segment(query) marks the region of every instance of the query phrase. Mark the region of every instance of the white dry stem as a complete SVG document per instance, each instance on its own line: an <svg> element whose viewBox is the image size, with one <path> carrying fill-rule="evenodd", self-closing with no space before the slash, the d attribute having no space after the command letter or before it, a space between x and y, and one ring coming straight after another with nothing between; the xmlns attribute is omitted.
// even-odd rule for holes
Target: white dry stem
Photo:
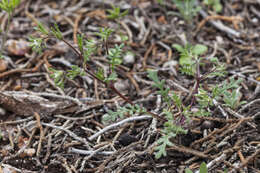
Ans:
<svg viewBox="0 0 260 173"><path fill-rule="evenodd" d="M91 141L93 140L104 133L108 131L124 124L129 122L141 120L151 119L152 117L148 115L142 115L144 116L140 116L130 117L125 119L119 122L112 124L108 126L107 126L95 134L89 137L88 139Z"/></svg>

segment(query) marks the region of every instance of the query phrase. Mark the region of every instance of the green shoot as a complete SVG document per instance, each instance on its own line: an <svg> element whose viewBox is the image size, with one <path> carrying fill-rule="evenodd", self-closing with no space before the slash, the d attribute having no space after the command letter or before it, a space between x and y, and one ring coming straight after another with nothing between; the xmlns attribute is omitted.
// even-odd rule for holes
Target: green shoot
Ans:
<svg viewBox="0 0 260 173"><path fill-rule="evenodd" d="M164 101L167 102L169 102L170 98L168 95L169 94L169 90L171 89L163 87L165 86L165 80L162 80L160 81L157 74L157 71L153 71L151 70L149 71L148 72L148 77L153 80L154 84L153 83L153 87L155 87L159 89L159 91L157 91L158 94L162 96Z"/></svg>
<svg viewBox="0 0 260 173"><path fill-rule="evenodd" d="M207 47L203 45L199 44L198 44L194 46L190 45L191 44L186 44L184 47L178 44L174 44L172 45L180 54L179 64L182 66L181 71L185 74L189 75L194 76L196 71L196 68L199 62L198 61L200 60L198 56L203 54L207 51Z"/></svg>
<svg viewBox="0 0 260 173"><path fill-rule="evenodd" d="M42 49L46 47L46 45L43 39L44 38L41 38L29 37L30 47L32 47L32 50L40 54L42 53Z"/></svg>
<svg viewBox="0 0 260 173"><path fill-rule="evenodd" d="M112 6L112 10L110 9L107 10L108 14L109 12L108 19L118 19L122 17L123 17L128 14L128 10L126 10L121 13L120 7L117 7L113 5L110 6Z"/></svg>
<svg viewBox="0 0 260 173"><path fill-rule="evenodd" d="M97 48L96 44L94 40L90 40L86 39L84 41L84 36L82 35L77 35L78 45L80 51L83 56L84 60L84 64L85 63L90 60L90 57L95 53Z"/></svg>
<svg viewBox="0 0 260 173"><path fill-rule="evenodd" d="M59 87L63 89L64 88L64 84L65 78L64 71L60 70L56 70L52 68L49 68L50 72L51 72L50 76L53 80L54 78L54 83Z"/></svg>
<svg viewBox="0 0 260 173"><path fill-rule="evenodd" d="M49 32L44 26L42 23L38 22L37 25L38 26L34 28L35 30L41 33L46 36L50 33Z"/></svg>
<svg viewBox="0 0 260 173"><path fill-rule="evenodd" d="M0 3L0 8L5 11L9 14L13 13L14 9L20 4L20 0L2 0Z"/></svg>
<svg viewBox="0 0 260 173"><path fill-rule="evenodd" d="M164 133L167 135L163 135L157 142L158 146L154 149L158 151L155 154L155 158L158 159L163 156L166 156L167 155L166 150L166 146L173 146L173 144L174 143L170 142L170 139L176 136L176 134L172 132L163 131L163 133Z"/></svg>
<svg viewBox="0 0 260 173"><path fill-rule="evenodd" d="M194 0L172 0L174 4L175 4L184 20L189 23L191 23L193 17L197 15L197 12L201 9L200 7L196 5L196 1Z"/></svg>
<svg viewBox="0 0 260 173"><path fill-rule="evenodd" d="M100 30L97 34L96 32L95 34L100 37L102 41L107 41L109 36L110 36L113 31L112 29L108 28L100 28Z"/></svg>
<svg viewBox="0 0 260 173"><path fill-rule="evenodd" d="M124 44L120 44L119 46L117 45L115 45L115 47L108 50L108 56L109 62L111 65L112 72L116 71L115 70L115 66L116 66L121 64L123 60L122 59L122 55L123 51L122 49L124 46Z"/></svg>
<svg viewBox="0 0 260 173"><path fill-rule="evenodd" d="M62 40L63 38L62 34L57 24L55 22L54 27L51 27L51 34L57 38L58 40Z"/></svg>
<svg viewBox="0 0 260 173"><path fill-rule="evenodd" d="M20 0L2 0L0 3L0 8L8 13L8 17L6 29L5 27L2 39L1 54L4 50L4 46L7 38L7 33L9 30L10 25L12 17L13 17L14 9L20 4ZM1 32L2 34L2 31Z"/></svg>
<svg viewBox="0 0 260 173"><path fill-rule="evenodd" d="M224 105L229 107L233 109L235 109L241 105L246 103L246 101L244 101L240 102L240 99L242 95L239 91L240 90L233 90L232 92L228 92L228 91L224 93L223 100L225 103Z"/></svg>
<svg viewBox="0 0 260 173"><path fill-rule="evenodd" d="M75 65L72 65L71 68L71 70L68 70L66 76L73 80L76 76L83 76L87 74L83 71L84 70Z"/></svg>

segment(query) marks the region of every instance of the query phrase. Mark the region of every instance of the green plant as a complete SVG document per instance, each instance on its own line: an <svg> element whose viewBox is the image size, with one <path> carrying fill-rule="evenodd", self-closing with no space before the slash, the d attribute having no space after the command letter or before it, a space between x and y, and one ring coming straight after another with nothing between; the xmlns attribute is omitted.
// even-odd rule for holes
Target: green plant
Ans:
<svg viewBox="0 0 260 173"><path fill-rule="evenodd" d="M109 65L109 70L107 75L101 67L94 71L88 64L97 47L96 41L85 39L83 35L78 35L78 49L73 46L63 38L62 34L57 25L56 25L49 30L39 23L36 29L38 31L43 35L39 38L30 37L31 44L34 50L41 52L47 38L55 38L64 42L77 54L83 63L82 67L72 66L70 70L66 71L50 68L50 76L53 78L56 85L63 88L67 78L73 79L79 75L89 75L103 84L109 89L122 98L127 104L124 106L119 106L117 110L108 112L102 120L110 120L114 121L118 118L122 118L126 115L132 115L136 113L147 113L159 120L163 121L163 127L160 131L161 135L157 142L158 144L155 149L155 157L159 158L167 154L166 150L167 146L175 145L171 140L178 135L187 133L187 129L182 126L188 123L192 116L207 116L212 113L210 108L214 106L213 101L215 99L233 108L235 108L242 104L233 102L233 100L240 95L233 96L232 100L227 100L226 96L230 90L239 88L240 81L237 81L231 78L229 84L226 80L223 84L216 85L210 90L205 90L200 84L204 81L211 78L224 76L224 72L225 66L217 60L219 58L211 58L210 61L212 68L207 72L201 74L200 68L203 63L204 58L198 57L207 51L207 47L203 45L187 45L183 47L179 45L173 45L180 53L180 63L183 69L182 71L186 74L193 76L195 80L195 86L192 92L192 98L189 104L183 102L182 97L177 94L166 87L165 80L160 80L156 71L148 71L148 77L154 82L153 87L158 89L157 94L161 95L165 104L163 108L163 117L149 111L143 107L135 104L117 90L114 86L114 82L117 78L117 66L121 64L124 52L123 50L124 44L116 45L112 48L108 48L107 41L110 35L113 31L111 29L107 28L100 29L100 32L95 34L100 37L100 41L104 43ZM193 111L191 110L194 106L198 108L198 111Z"/></svg>
<svg viewBox="0 0 260 173"><path fill-rule="evenodd" d="M197 15L197 13L201 8L201 7L197 5L195 0L172 0L174 4L175 4L184 20L189 23L191 23L193 17Z"/></svg>
<svg viewBox="0 0 260 173"><path fill-rule="evenodd" d="M74 50L80 57L84 61L83 67L87 66L87 61L90 61L92 55L96 52L97 46L94 40L85 39L83 35L77 35L78 45L79 51L71 45L64 39L60 30L56 23L53 28L52 26L50 31L40 23L38 25L35 29L43 35L40 38L30 37L30 45L35 52L41 53L43 48L45 47L45 38L55 38L64 42ZM116 80L117 76L115 70L116 66L120 65L122 63L123 51L124 44L116 45L114 48L107 49L108 58L111 69L109 76L107 77L104 76L104 72L100 69L96 72L91 72L91 75L104 82L107 83L107 82ZM79 75L85 75L86 73L82 71L83 70L76 66L72 66L70 71L65 72L61 70L56 70L52 68L50 69L51 73L51 77L53 78L56 85L62 88L64 87L65 78L68 77L72 79ZM109 36L114 31L108 28L104 28L99 30L101 31L95 34L100 37L100 40L106 44ZM90 73L89 69L86 71Z"/></svg>
<svg viewBox="0 0 260 173"><path fill-rule="evenodd" d="M123 17L128 14L128 10L126 10L121 13L120 11L121 11L120 7L117 7L113 5L111 5L112 9L108 9L107 12L109 13L108 18L109 19L118 19L122 17Z"/></svg>
<svg viewBox="0 0 260 173"><path fill-rule="evenodd" d="M208 173L208 169L206 163L204 162L202 162L200 166L199 173ZM188 168L186 168L185 171L185 173L194 173Z"/></svg>
<svg viewBox="0 0 260 173"><path fill-rule="evenodd" d="M207 50L208 49L206 46L199 44L198 44L194 46L190 45L191 44L186 44L184 47L178 44L173 44L172 46L180 53L179 64L181 65L182 69L181 69L183 73L190 75L194 75L196 70L197 63L199 63L199 55L200 55L204 54Z"/></svg>
<svg viewBox="0 0 260 173"><path fill-rule="evenodd" d="M50 74L50 76L53 80L54 78L54 83L59 87L63 89L64 87L65 75L64 71L60 70L56 70L53 68L49 68Z"/></svg>
<svg viewBox="0 0 260 173"><path fill-rule="evenodd" d="M208 6L212 6L212 7L216 13L220 13L222 10L222 6L220 0L203 0L203 3Z"/></svg>
<svg viewBox="0 0 260 173"><path fill-rule="evenodd" d="M229 90L238 88L241 80L236 80L233 78L231 78L228 84L227 80L223 82L223 84L216 85L210 90L206 90L201 86L202 82L206 81L208 79L218 77L223 77L225 74L225 68L224 64L220 63L217 58L211 58L210 62L212 65L211 69L206 73L202 74L200 68L204 59L198 56L206 52L207 51L207 47L203 45L195 45L197 46L187 45L184 47L177 45L172 46L177 49L180 53L180 57L179 62L181 66L181 71L185 74L193 76L195 80L195 84L194 89L192 92L192 98L189 105L185 105L182 100L180 96L179 96L168 88L165 87L165 81L158 78L157 72L153 71L148 71L148 77L155 83L152 85L158 89L157 94L161 95L166 106L163 111L163 115L165 116L167 120L164 124L164 128L160 131L162 136L160 138L157 142L157 146L155 149L155 156L158 160L161 156L166 156L166 147L174 145L170 140L180 134L184 134L188 131L182 127L183 125L189 123L190 118L193 116L209 116L211 113L211 108L214 107L214 100L224 103L224 105L228 106L234 109L245 102L238 102L239 94L233 94L238 92L231 92L231 96ZM192 111L192 107L196 107L198 109L196 111ZM175 109L171 108L174 104Z"/></svg>
<svg viewBox="0 0 260 173"><path fill-rule="evenodd" d="M105 85L106 87L110 89L129 104L132 106L127 108L130 112L135 110L140 112L140 111L145 109L140 107L140 109L130 100L118 91L114 86L114 82L117 78L116 67L122 63L123 51L124 44L116 45L112 48L108 48L108 41L107 43L108 38L113 31L108 28L101 28L99 32L95 34L100 38L100 42L104 43L106 52L109 62L109 71L106 77L104 70L99 68L97 70L93 70L88 64L89 61L91 61L91 55L94 54L97 47L96 42L92 40L85 39L83 35L77 35L78 41L78 49L74 47L68 42L64 39L61 32L56 24L51 29L51 31L46 28L43 24L39 23L35 29L37 31L42 35L38 38L34 37L30 37L30 40L32 48L39 53L41 53L44 46L46 44L45 41L47 38L55 38L62 41L70 47L78 56L83 62L82 67L83 70L76 66L72 66L72 69L68 71L56 70L52 68L50 70L51 74L50 75L54 80L55 84L60 87L63 88L67 77L74 78L78 75L83 75L87 74L94 78ZM154 117L163 121L167 120L154 113L147 111L146 112ZM115 116L122 114L115 114Z"/></svg>
<svg viewBox="0 0 260 173"><path fill-rule="evenodd" d="M84 39L84 36L78 34L77 37L78 43L78 47L80 52L83 56L84 60L84 64L85 63L90 60L90 58L96 51L97 47L95 41L92 39Z"/></svg>
<svg viewBox="0 0 260 173"><path fill-rule="evenodd" d="M246 101L241 101L240 103L241 94L239 91L239 87L240 83L244 80L240 79L236 80L233 78L231 78L228 84L226 80L221 86L217 85L217 86L213 88L213 96L217 99L219 99L219 97L223 97L224 105L225 106L227 106L233 109L235 109L241 105L246 103Z"/></svg>
<svg viewBox="0 0 260 173"><path fill-rule="evenodd" d="M2 0L0 3L0 8L8 13L8 18L6 28L5 27L2 39L1 53L3 52L5 43L6 42L7 34L8 30L9 32L9 28L11 21L11 20L13 17L13 13L15 8L20 4L20 0Z"/></svg>

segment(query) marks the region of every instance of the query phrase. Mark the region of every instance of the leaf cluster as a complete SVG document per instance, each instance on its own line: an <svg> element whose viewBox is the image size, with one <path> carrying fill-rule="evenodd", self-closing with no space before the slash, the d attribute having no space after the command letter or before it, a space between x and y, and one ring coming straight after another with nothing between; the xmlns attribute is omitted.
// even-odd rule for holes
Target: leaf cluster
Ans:
<svg viewBox="0 0 260 173"><path fill-rule="evenodd" d="M107 113L104 117L103 115L103 121L107 122L110 121L114 121L118 118L123 118L127 115L133 115L137 113L139 114L144 113L147 111L146 109L136 104L134 105L128 104L122 107L119 107L116 111L108 110L108 115Z"/></svg>
<svg viewBox="0 0 260 173"><path fill-rule="evenodd" d="M169 88L165 88L165 80L159 80L158 76L157 71L150 70L149 69L148 74L147 76L154 82L152 86L159 89L159 91L157 91L157 94L162 96L163 97L163 101L164 101L168 103L170 101L170 97L168 95L170 90Z"/></svg>
<svg viewBox="0 0 260 173"><path fill-rule="evenodd" d="M165 80L159 80L159 78L157 72L158 71L154 71L150 70L149 72L148 70L148 77L154 82L152 86L158 89L157 94L162 96L163 100L167 105L167 106L168 107L163 110L163 115L165 115L167 122L164 123L164 127L162 131L161 129L162 136L158 139L157 144L158 144L156 148L155 156L158 160L161 156L166 156L166 148L167 146L171 146L174 144L169 140L172 138L176 137L176 135L181 134L185 134L187 131L182 128L181 126L177 125L176 121L173 114L170 109L171 105L176 105L179 110L185 109L180 98L174 93L173 92L171 96L169 92L170 90L171 89L165 87Z"/></svg>
<svg viewBox="0 0 260 173"><path fill-rule="evenodd" d="M84 64L85 63L90 60L90 57L95 53L97 49L96 42L92 39L84 39L84 36L79 34L77 35L78 47L80 51L83 56L84 60Z"/></svg>
<svg viewBox="0 0 260 173"><path fill-rule="evenodd" d="M40 21L35 29L36 30L42 34L43 36L39 38L33 37L29 37L30 45L33 50L39 53L42 53L42 49L47 46L45 44L45 39L53 37L64 42L62 34L57 24L54 24L54 28L53 26L49 31ZM105 82L114 81L117 79L117 74L114 68L122 63L123 51L124 44L119 44L121 45L114 45L116 46L107 50L108 54L107 58L109 59L109 63L111 66L111 72L107 78L104 74L104 73L103 69L99 68L95 75L99 79ZM91 57L95 52L96 54L97 46L96 42L92 39L86 39L85 40L84 35L77 35L77 42L79 51L82 56L84 60L84 64L88 61L89 61ZM54 81L57 85L63 87L64 83L64 76L74 79L77 75L81 75L85 74L81 69L76 66L71 66L72 69L67 72L62 78L59 72L52 69L52 70ZM112 29L108 28L102 28L101 27L100 32L96 33L95 34L100 37L100 40L106 43L108 39L108 38L113 31ZM54 75L56 72L58 74Z"/></svg>
<svg viewBox="0 0 260 173"><path fill-rule="evenodd" d="M111 5L112 9L108 9L107 12L110 14L106 17L108 17L108 19L118 19L127 15L128 14L128 10L126 10L122 12L121 11L120 7L117 7L113 5Z"/></svg>
<svg viewBox="0 0 260 173"><path fill-rule="evenodd" d="M228 83L226 79L221 85L216 85L212 90L212 96L217 100L221 100L222 98L225 104L224 105L229 107L233 109L235 109L241 105L246 103L246 101L242 101L240 102L241 95L242 95L239 91L240 84L241 84L243 80L241 79L236 80L232 77Z"/></svg>
<svg viewBox="0 0 260 173"><path fill-rule="evenodd" d="M172 45L180 54L179 64L182 66L181 71L185 74L194 76L196 71L196 66L197 66L199 62L199 57L197 56L204 54L207 50L208 49L205 45L199 44L193 46L189 44L184 45L186 46L182 46L178 44L174 44Z"/></svg>
<svg viewBox="0 0 260 173"><path fill-rule="evenodd" d="M13 13L14 9L20 4L20 0L2 0L0 3L0 8L5 11L9 14Z"/></svg>
<svg viewBox="0 0 260 173"><path fill-rule="evenodd" d="M165 80L160 80L156 71L148 71L148 76L153 82L153 86L158 89L157 94L161 95L166 106L163 112L167 120L164 124L163 130L161 130L162 135L160 139L157 141L158 145L155 149L156 150L155 155L156 158L160 158L162 156L166 156L166 146L172 146L171 138L173 138L177 135L186 133L186 129L183 129L181 125L189 122L190 117L195 116L209 116L211 113L210 109L214 106L214 99L225 103L224 105L234 109L245 102L239 102L239 97L241 97L241 93L238 91L239 85L242 81L241 79L237 80L233 78L230 79L229 82L225 81L219 85L215 85L211 91L207 91L200 86L200 82L208 78L219 77L223 77L225 74L225 66L219 62L218 58L213 57L209 60L213 65L212 69L208 73L200 74L200 62L202 58L198 57L207 51L207 47L203 45L199 44L193 46L188 44L184 46L184 47L174 43L173 47L180 53L180 57L179 62L182 67L186 69L185 74L192 75L195 79L197 83L197 87L194 93L193 98L190 105L186 106L182 103L182 99L175 93L170 91L170 89L165 87ZM174 117L174 110L172 109L173 105L177 108L181 118ZM194 103L198 104L195 106L198 110L190 110Z"/></svg>
<svg viewBox="0 0 260 173"><path fill-rule="evenodd" d="M49 68L50 73L51 71L50 76L51 78L55 80L54 81L55 85L56 85L61 88L63 89L64 87L65 76L64 71L60 70L57 70L53 68Z"/></svg>
<svg viewBox="0 0 260 173"><path fill-rule="evenodd" d="M197 5L195 0L172 0L173 2L176 6L184 20L189 23L191 22L193 17L197 15L197 13L201 8L201 7Z"/></svg>
<svg viewBox="0 0 260 173"><path fill-rule="evenodd" d="M96 35L100 37L102 41L107 41L109 36L110 36L113 31L112 29L108 28L100 28L100 31L95 33Z"/></svg>

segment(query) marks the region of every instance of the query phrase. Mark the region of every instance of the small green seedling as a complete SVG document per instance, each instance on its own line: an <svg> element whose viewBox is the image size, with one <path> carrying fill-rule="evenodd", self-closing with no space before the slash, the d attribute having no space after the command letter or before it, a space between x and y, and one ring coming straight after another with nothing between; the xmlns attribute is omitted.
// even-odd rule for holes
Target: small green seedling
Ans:
<svg viewBox="0 0 260 173"><path fill-rule="evenodd" d="M195 0L172 0L174 4L175 4L184 20L189 23L191 23L193 17L197 15L197 13L201 8L201 7L197 5Z"/></svg>
<svg viewBox="0 0 260 173"><path fill-rule="evenodd" d="M113 31L112 29L108 28L100 28L100 31L95 33L96 35L100 37L102 41L107 41L109 36L110 36Z"/></svg>
<svg viewBox="0 0 260 173"><path fill-rule="evenodd" d="M120 7L117 7L113 5L111 5L112 7L112 9L108 9L107 12L109 13L108 18L109 19L118 19L127 15L128 14L128 10L126 10L121 13Z"/></svg>
<svg viewBox="0 0 260 173"><path fill-rule="evenodd" d="M52 68L49 68L50 73L51 72L50 76L53 80L54 79L55 84L59 87L63 89L64 87L65 75L64 71L60 70L56 70Z"/></svg>
<svg viewBox="0 0 260 173"><path fill-rule="evenodd" d="M6 29L5 27L2 39L1 53L3 52L5 43L7 38L7 33L9 30L10 25L11 21L11 20L13 17L14 9L20 4L20 0L2 0L0 3L0 8L8 13L8 17ZM2 31L1 32L2 34Z"/></svg>
<svg viewBox="0 0 260 173"><path fill-rule="evenodd" d="M205 53L207 50L208 49L207 46L200 44L196 44L198 45L193 46L189 44L186 44L184 47L178 44L174 44L172 45L180 54L179 64L180 64L182 68L182 72L188 75L192 75L192 77L195 73L197 64L199 63L199 56Z"/></svg>
<svg viewBox="0 0 260 173"><path fill-rule="evenodd" d="M9 14L13 13L14 9L20 4L20 0L2 0L0 3L0 8L5 11Z"/></svg>
<svg viewBox="0 0 260 173"><path fill-rule="evenodd" d="M96 52L97 48L96 42L92 39L84 39L84 37L85 36L77 34L79 35L77 35L78 46L79 50L83 56L84 60L84 64L85 63L90 60L90 57Z"/></svg>
<svg viewBox="0 0 260 173"><path fill-rule="evenodd" d="M30 45L34 51L39 52L37 53L42 53L42 50L45 46L45 38L55 38L64 42L74 50L84 61L83 67L85 68L87 61L90 61L92 55L96 53L97 47L96 41L92 39L85 39L83 35L77 35L78 50L71 45L66 41L65 41L59 28L56 23L49 31L43 24L39 23L38 22L38 26L34 29L42 34L41 38L30 37L29 42L30 40ZM104 42L106 46L107 57L109 61L110 67L110 71L108 76L105 76L103 69L98 68L97 72L91 72L96 78L105 83L107 83L111 81L115 81L117 78L117 74L115 70L116 66L120 65L123 60L123 50L124 44L116 45L112 48L108 49L107 46L107 42L108 38L113 31L112 29L108 28L101 28L99 32L95 34L100 38L101 42ZM72 66L71 69L66 72L65 71L57 70L51 68L50 70L52 74L50 75L54 80L55 84L63 89L66 77L73 79L77 76L81 76L86 74L82 69L76 66Z"/></svg>

